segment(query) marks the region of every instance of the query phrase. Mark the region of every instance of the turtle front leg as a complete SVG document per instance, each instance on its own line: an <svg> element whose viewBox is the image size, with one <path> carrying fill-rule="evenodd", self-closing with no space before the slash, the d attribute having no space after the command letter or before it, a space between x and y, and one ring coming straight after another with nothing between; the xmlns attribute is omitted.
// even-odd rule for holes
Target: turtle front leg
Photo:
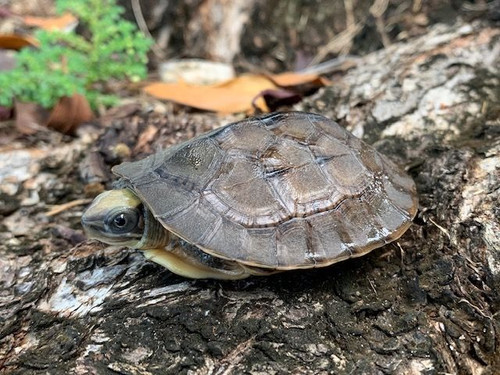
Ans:
<svg viewBox="0 0 500 375"><path fill-rule="evenodd" d="M189 253L185 253L185 247L171 249L156 249L144 250L144 256L148 259L168 269L172 272L181 276L194 279L202 279L206 278L228 280L234 280L243 279L251 275L244 267L235 262L225 261L216 262L216 264L223 262L224 268L218 268L204 262L207 254L201 259L197 259Z"/></svg>

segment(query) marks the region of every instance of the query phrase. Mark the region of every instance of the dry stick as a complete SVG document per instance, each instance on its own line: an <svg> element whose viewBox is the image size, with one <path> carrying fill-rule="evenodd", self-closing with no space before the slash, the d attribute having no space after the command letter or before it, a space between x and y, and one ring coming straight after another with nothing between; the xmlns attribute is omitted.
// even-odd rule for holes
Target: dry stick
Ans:
<svg viewBox="0 0 500 375"><path fill-rule="evenodd" d="M308 74L314 74L319 75L331 73L331 72L341 70L347 70L347 68L357 65L360 58L355 56L349 55L343 55L337 57L315 65L311 65L305 68L298 71L299 73Z"/></svg>
<svg viewBox="0 0 500 375"><path fill-rule="evenodd" d="M344 6L346 14L346 26L349 27L353 26L355 23L354 8L353 1L351 0L344 0Z"/></svg>
<svg viewBox="0 0 500 375"><path fill-rule="evenodd" d="M354 13L354 6L352 0L344 0L344 6L346 14L346 29L337 35L329 42L325 46L321 47L316 55L312 60L309 65L310 66L317 64L323 60L329 53L335 53L345 55L348 53L352 45L352 42L355 36L361 31L364 20L360 22L356 23Z"/></svg>
<svg viewBox="0 0 500 375"><path fill-rule="evenodd" d="M314 65L318 63L324 59L329 53L337 53L341 51L345 46L352 42L355 36L360 32L362 28L361 23L357 23L343 31L334 37L329 43L324 46L320 48L318 52L309 65Z"/></svg>
<svg viewBox="0 0 500 375"><path fill-rule="evenodd" d="M416 13L420 12L420 11L422 7L422 0L414 0L413 2L412 9L412 13Z"/></svg>
<svg viewBox="0 0 500 375"><path fill-rule="evenodd" d="M344 6L346 14L346 26L347 28L351 28L355 26L356 22L355 21L354 9L353 0L344 0ZM354 35L353 38L347 43L343 47L340 52L340 55L344 55L348 53L351 49L353 45L353 43Z"/></svg>
<svg viewBox="0 0 500 375"><path fill-rule="evenodd" d="M381 37L384 47L388 47L391 43L389 38L385 29L385 23L384 25L383 15L387 9L389 0L376 0L370 8L370 12L376 20L376 26L377 30Z"/></svg>
<svg viewBox="0 0 500 375"><path fill-rule="evenodd" d="M92 199L78 199L73 201L59 205L53 206L51 210L46 213L47 216L54 216L71 208L82 205L86 205L92 201Z"/></svg>
<svg viewBox="0 0 500 375"><path fill-rule="evenodd" d="M396 8L392 15L387 15L385 22L386 29L387 29L391 26L400 22L405 19L407 11L409 10L408 5L409 4L403 3ZM411 12L415 14L416 13L418 13L418 10L414 11L412 8Z"/></svg>
<svg viewBox="0 0 500 375"><path fill-rule="evenodd" d="M449 231L435 222L432 218L429 218L429 221L434 225L442 232L447 236L450 241L451 239L451 237Z"/></svg>
<svg viewBox="0 0 500 375"><path fill-rule="evenodd" d="M470 4L466 3L461 5L461 8L466 11L476 11L474 12L482 11L486 11L491 6L493 6L493 1L492 3L488 3Z"/></svg>
<svg viewBox="0 0 500 375"><path fill-rule="evenodd" d="M156 41L151 34L145 21L139 1L140 0L131 0L131 4L134 15L135 18L140 30L154 42L151 48L154 54L161 60L165 58L164 52L161 48L156 42Z"/></svg>

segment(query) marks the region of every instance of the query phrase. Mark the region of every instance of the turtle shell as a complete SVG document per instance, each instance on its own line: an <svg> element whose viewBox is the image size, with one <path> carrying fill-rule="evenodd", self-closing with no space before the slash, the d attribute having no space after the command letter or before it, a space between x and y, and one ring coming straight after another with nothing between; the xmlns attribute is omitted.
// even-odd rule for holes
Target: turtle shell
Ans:
<svg viewBox="0 0 500 375"><path fill-rule="evenodd" d="M113 172L122 178L130 188L134 190L165 228L211 255L253 266L282 270L324 266L345 259L362 255L400 237L409 226L418 208L414 181L388 159L334 122L320 115L297 112L277 113L233 123L135 162L127 162L113 168Z"/></svg>

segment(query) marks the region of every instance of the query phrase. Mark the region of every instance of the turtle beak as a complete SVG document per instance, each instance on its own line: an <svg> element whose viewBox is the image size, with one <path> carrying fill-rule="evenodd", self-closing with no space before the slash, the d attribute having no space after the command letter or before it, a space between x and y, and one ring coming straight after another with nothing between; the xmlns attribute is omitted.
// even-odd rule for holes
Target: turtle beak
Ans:
<svg viewBox="0 0 500 375"><path fill-rule="evenodd" d="M109 210L109 207L117 203L113 200L109 200L109 196L112 191L105 191L96 197L90 205L83 214L81 220L82 225L87 235L87 237L95 239L100 239L103 237L103 233L105 233L104 221L107 214Z"/></svg>
<svg viewBox="0 0 500 375"><path fill-rule="evenodd" d="M104 223L105 217L108 211L106 207L107 205L105 200L109 192L104 192L96 197L91 204L82 215L81 220L82 226L86 234L89 239L94 239L101 240L103 237L103 233L105 233Z"/></svg>
<svg viewBox="0 0 500 375"><path fill-rule="evenodd" d="M89 239L98 239L102 237L103 225L103 217L96 217L93 215L89 215L87 210L83 215L81 219L82 226L86 234Z"/></svg>

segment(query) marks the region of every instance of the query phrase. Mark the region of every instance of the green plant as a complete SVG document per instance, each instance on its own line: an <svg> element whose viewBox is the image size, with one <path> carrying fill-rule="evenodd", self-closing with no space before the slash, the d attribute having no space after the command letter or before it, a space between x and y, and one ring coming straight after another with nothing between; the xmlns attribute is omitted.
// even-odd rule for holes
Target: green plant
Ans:
<svg viewBox="0 0 500 375"><path fill-rule="evenodd" d="M36 102L46 108L52 107L59 98L77 93L85 95L94 109L99 105L109 106L117 102L117 97L106 93L106 82L111 79L126 79L137 81L147 75L147 52L152 42L136 29L135 25L122 18L123 8L117 5L115 0L57 0L57 8L59 12L70 11L78 18L84 29L88 31L89 36L86 38L73 32L66 33L59 31L39 31L35 35L39 43L39 48L25 48L18 53L14 70L0 72L0 105L10 106L13 99L28 102Z"/></svg>

